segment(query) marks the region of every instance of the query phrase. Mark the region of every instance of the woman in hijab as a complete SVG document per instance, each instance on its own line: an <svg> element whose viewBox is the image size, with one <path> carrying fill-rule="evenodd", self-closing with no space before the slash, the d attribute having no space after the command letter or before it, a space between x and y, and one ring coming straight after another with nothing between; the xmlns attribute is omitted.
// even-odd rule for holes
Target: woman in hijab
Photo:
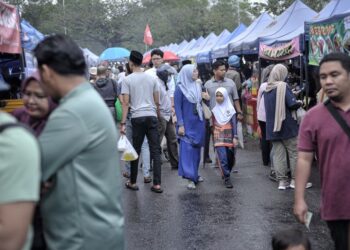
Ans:
<svg viewBox="0 0 350 250"><path fill-rule="evenodd" d="M224 180L224 184L226 188L233 188L230 176L232 169L235 163L235 152L234 148L238 145L237 127L236 112L230 100L226 88L220 87L215 91L216 99L216 104L212 111L213 115L214 134L214 144L219 162L219 166L221 170L222 176Z"/></svg>
<svg viewBox="0 0 350 250"><path fill-rule="evenodd" d="M263 165L268 166L271 161L270 157L272 146L271 142L266 140L266 115L264 99L264 95L266 90L268 79L272 70L274 66L275 65L268 65L262 72L262 83L259 88L257 99L257 117L261 133L260 143L262 154ZM275 172L273 169L272 163L271 166L270 179L275 180L276 180Z"/></svg>
<svg viewBox="0 0 350 250"><path fill-rule="evenodd" d="M273 68L270 74L264 97L265 101L266 119L266 139L272 141L274 151L273 160L277 178L279 182L278 190L283 190L295 187L294 178L297 156L297 139L299 127L297 122L292 115L292 111L298 110L302 103L296 99L285 81L288 75L288 70L283 64L276 64ZM289 181L288 172L288 164L286 164L286 152L287 152L291 174L291 181ZM307 187L311 187L311 183L307 183Z"/></svg>
<svg viewBox="0 0 350 250"><path fill-rule="evenodd" d="M194 65L189 64L184 66L183 67L178 76L177 85L174 98L175 106L175 111L177 118L177 133L180 143L179 167L178 168L179 176L181 176L189 181L187 188L190 189L195 189L197 183L204 180L198 175L198 171L200 160L201 148L204 144L205 130L205 121L201 103L202 98L201 95L201 86L196 81L198 78L198 71Z"/></svg>
<svg viewBox="0 0 350 250"><path fill-rule="evenodd" d="M41 134L51 113L57 106L47 95L42 87L40 78L38 72L35 72L34 74L24 80L21 88L24 107L14 110L13 114L18 120L18 121L27 125L32 129L37 137Z"/></svg>
<svg viewBox="0 0 350 250"><path fill-rule="evenodd" d="M24 107L16 110L12 113L17 119L20 122L30 127L33 131L37 138L42 132L51 113L57 106L48 95L47 95L42 87L40 78L38 72L35 72L34 74L24 80L21 88ZM42 222L39 206L36 209L33 222L34 226L34 236L31 250L45 250L46 246L43 235Z"/></svg>

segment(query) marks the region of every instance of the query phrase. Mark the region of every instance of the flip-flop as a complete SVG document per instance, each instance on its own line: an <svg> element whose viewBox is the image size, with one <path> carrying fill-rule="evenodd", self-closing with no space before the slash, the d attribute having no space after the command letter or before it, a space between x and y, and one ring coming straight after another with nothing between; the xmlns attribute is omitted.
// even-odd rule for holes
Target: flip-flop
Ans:
<svg viewBox="0 0 350 250"><path fill-rule="evenodd" d="M126 182L125 184L126 188L134 191L138 191L139 189L139 188L136 184L132 185L130 182Z"/></svg>
<svg viewBox="0 0 350 250"><path fill-rule="evenodd" d="M152 191L156 193L161 193L164 191L160 188L155 188L153 185L151 188L151 192Z"/></svg>

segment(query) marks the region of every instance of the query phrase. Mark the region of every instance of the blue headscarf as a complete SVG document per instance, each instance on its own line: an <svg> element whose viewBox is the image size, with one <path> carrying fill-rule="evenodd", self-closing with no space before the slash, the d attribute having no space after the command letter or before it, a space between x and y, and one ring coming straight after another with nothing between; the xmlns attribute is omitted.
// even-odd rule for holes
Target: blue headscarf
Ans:
<svg viewBox="0 0 350 250"><path fill-rule="evenodd" d="M203 112L201 102L202 99L201 94L201 86L194 80L192 78L193 71L195 70L195 66L191 64L190 64L183 66L178 76L177 82L179 85L179 87L186 98L190 103L196 104L196 108L200 119L202 122L203 118Z"/></svg>

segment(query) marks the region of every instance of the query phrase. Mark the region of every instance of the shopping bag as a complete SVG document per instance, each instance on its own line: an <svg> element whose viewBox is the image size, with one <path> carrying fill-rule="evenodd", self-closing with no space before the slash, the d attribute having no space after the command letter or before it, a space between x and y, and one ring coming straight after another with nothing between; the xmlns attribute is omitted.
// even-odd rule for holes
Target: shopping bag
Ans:
<svg viewBox="0 0 350 250"><path fill-rule="evenodd" d="M202 103L202 107L205 119L209 120L210 118L211 120L212 114L212 113L207 105L203 102Z"/></svg>
<svg viewBox="0 0 350 250"><path fill-rule="evenodd" d="M117 122L120 122L122 119L122 106L120 101L118 97L115 103L115 107L116 117Z"/></svg>
<svg viewBox="0 0 350 250"><path fill-rule="evenodd" d="M117 147L118 145L118 150L122 152L124 152L126 149L126 141L127 139L125 135L121 135L119 139L118 143Z"/></svg>
<svg viewBox="0 0 350 250"><path fill-rule="evenodd" d="M243 129L242 124L243 123L239 122L237 124L237 132L239 144L242 149L244 149L244 144L243 133Z"/></svg>
<svg viewBox="0 0 350 250"><path fill-rule="evenodd" d="M306 112L301 106L296 112L297 120L298 124L300 124L306 113Z"/></svg>
<svg viewBox="0 0 350 250"><path fill-rule="evenodd" d="M121 160L126 161L133 161L137 159L138 159L138 155L134 148L127 138L125 138L126 143L126 147L125 150L122 155Z"/></svg>

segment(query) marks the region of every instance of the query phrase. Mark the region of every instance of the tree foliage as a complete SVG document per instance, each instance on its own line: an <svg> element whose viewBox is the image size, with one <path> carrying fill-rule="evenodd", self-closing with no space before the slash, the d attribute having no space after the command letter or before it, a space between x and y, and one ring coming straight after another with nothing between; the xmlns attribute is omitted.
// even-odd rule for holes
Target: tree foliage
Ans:
<svg viewBox="0 0 350 250"><path fill-rule="evenodd" d="M66 33L74 38L81 47L87 47L98 54L107 47L118 46L144 51L143 35L146 24L150 25L154 41L152 48L176 42L178 43L185 39L189 41L200 36L206 36L212 31L218 36L222 30L227 29L232 32L241 22L247 25L264 11L278 15L291 4L294 0L269 0L265 3L252 3L252 0L135 0L39 0L32 1L23 0L11 0L10 3L19 5L23 17L44 34L61 33ZM305 0L306 4L318 11L323 7L327 0Z"/></svg>

